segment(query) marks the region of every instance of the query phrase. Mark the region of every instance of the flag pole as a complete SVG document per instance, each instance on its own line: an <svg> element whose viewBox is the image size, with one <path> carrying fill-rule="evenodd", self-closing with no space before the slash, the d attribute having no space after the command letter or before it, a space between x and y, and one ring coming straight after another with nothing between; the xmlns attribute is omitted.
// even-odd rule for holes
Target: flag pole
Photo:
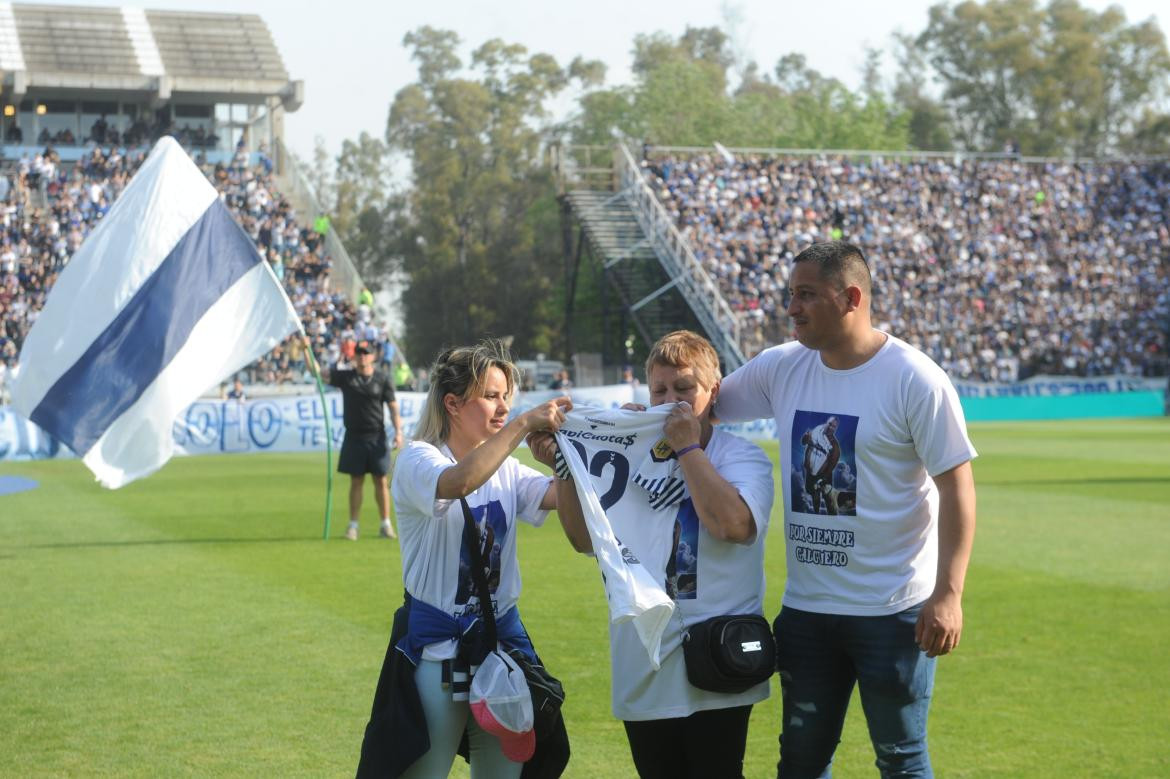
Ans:
<svg viewBox="0 0 1170 779"><path fill-rule="evenodd" d="M302 319L297 313L283 286L266 260L261 256L261 264L265 267L268 277L280 292L289 312L296 322L296 329L300 336L305 352L305 361L316 381L319 395L321 400L326 442L326 475L327 479L323 539L327 540L329 535L332 505L332 435L328 407L320 374L319 364L316 359Z"/></svg>
<svg viewBox="0 0 1170 779"><path fill-rule="evenodd" d="M312 350L310 342L302 326L301 333L306 353L312 369L321 402L325 429L326 449L326 473L327 481L323 536L323 540L328 540L330 531L332 502L333 471L332 466L332 436L329 409L319 368L319 364Z"/></svg>

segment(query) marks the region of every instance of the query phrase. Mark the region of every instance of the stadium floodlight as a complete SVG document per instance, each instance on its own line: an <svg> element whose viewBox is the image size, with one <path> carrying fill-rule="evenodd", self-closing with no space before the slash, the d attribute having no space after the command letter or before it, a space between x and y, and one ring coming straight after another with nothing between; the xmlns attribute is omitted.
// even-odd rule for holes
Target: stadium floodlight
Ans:
<svg viewBox="0 0 1170 779"><path fill-rule="evenodd" d="M42 103L38 103L35 110L37 115L45 115L47 112L47 106Z"/></svg>

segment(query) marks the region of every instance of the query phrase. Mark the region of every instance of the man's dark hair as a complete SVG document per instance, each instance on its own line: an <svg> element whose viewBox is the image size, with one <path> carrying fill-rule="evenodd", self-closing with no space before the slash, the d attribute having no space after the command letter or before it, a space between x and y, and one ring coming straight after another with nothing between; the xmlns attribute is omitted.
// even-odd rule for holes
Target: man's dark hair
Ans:
<svg viewBox="0 0 1170 779"><path fill-rule="evenodd" d="M793 260L793 265L805 262L814 263L818 268L822 279L826 281L836 281L843 285L857 285L862 289L868 299L871 295L872 282L868 264L860 248L846 241L830 241L813 244L799 253Z"/></svg>

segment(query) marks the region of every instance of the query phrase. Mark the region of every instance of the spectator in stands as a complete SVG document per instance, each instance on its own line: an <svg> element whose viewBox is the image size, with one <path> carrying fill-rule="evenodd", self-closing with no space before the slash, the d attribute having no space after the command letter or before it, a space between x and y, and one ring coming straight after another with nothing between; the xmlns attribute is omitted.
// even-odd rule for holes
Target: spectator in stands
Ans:
<svg viewBox="0 0 1170 779"><path fill-rule="evenodd" d="M357 541L365 475L370 475L381 519L380 536L396 538L389 514L388 478L391 462L391 449L401 448L403 441L403 432L393 385L389 376L375 368L376 355L371 345L363 341L355 345L355 360L353 368L343 369L336 365L329 369L327 379L329 384L341 390L345 431L338 463L338 471L350 475L349 506L350 518L345 538ZM391 443L387 440L383 407L387 407L395 433ZM316 371L316 363L310 358L310 370ZM310 344L306 342L302 344L307 351Z"/></svg>
<svg viewBox="0 0 1170 779"><path fill-rule="evenodd" d="M107 134L109 126L103 113L93 124L91 127L88 139L94 141L99 144L105 143L107 139Z"/></svg>
<svg viewBox="0 0 1170 779"><path fill-rule="evenodd" d="M428 385L413 375L410 367L406 360L402 358L399 362L395 370L395 381L397 389L404 391L422 391L426 389ZM425 370L420 368L419 371L420 376L425 374Z"/></svg>
<svg viewBox="0 0 1170 779"><path fill-rule="evenodd" d="M274 171L274 163L269 153L268 148L266 143L262 142L259 147L257 153L258 162L266 175L271 175ZM214 146L218 139L214 134L210 134L207 139L207 146Z"/></svg>
<svg viewBox="0 0 1170 779"><path fill-rule="evenodd" d="M331 220L327 214L319 214L314 221L312 231L317 234L322 242L324 241L331 228ZM368 290L364 290L366 293L368 296Z"/></svg>
<svg viewBox="0 0 1170 779"><path fill-rule="evenodd" d="M235 378L233 382L233 386L231 390L227 392L226 399L242 403L247 399L243 383L239 378Z"/></svg>
<svg viewBox="0 0 1170 779"><path fill-rule="evenodd" d="M391 371L396 350L392 340L388 337L380 340L380 346L381 362L383 370Z"/></svg>

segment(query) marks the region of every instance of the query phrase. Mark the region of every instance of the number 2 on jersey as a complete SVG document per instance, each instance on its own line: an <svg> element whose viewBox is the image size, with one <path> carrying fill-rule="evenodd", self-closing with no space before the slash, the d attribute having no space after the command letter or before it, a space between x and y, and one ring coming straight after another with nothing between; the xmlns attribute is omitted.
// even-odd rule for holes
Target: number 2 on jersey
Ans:
<svg viewBox="0 0 1170 779"><path fill-rule="evenodd" d="M590 462L585 446L576 441L570 441L582 462L588 466L590 474L599 478L607 465L613 469L613 478L609 487L604 494L598 495L603 510L608 509L619 501L624 494L629 478L629 462L621 453L610 451L597 451Z"/></svg>

